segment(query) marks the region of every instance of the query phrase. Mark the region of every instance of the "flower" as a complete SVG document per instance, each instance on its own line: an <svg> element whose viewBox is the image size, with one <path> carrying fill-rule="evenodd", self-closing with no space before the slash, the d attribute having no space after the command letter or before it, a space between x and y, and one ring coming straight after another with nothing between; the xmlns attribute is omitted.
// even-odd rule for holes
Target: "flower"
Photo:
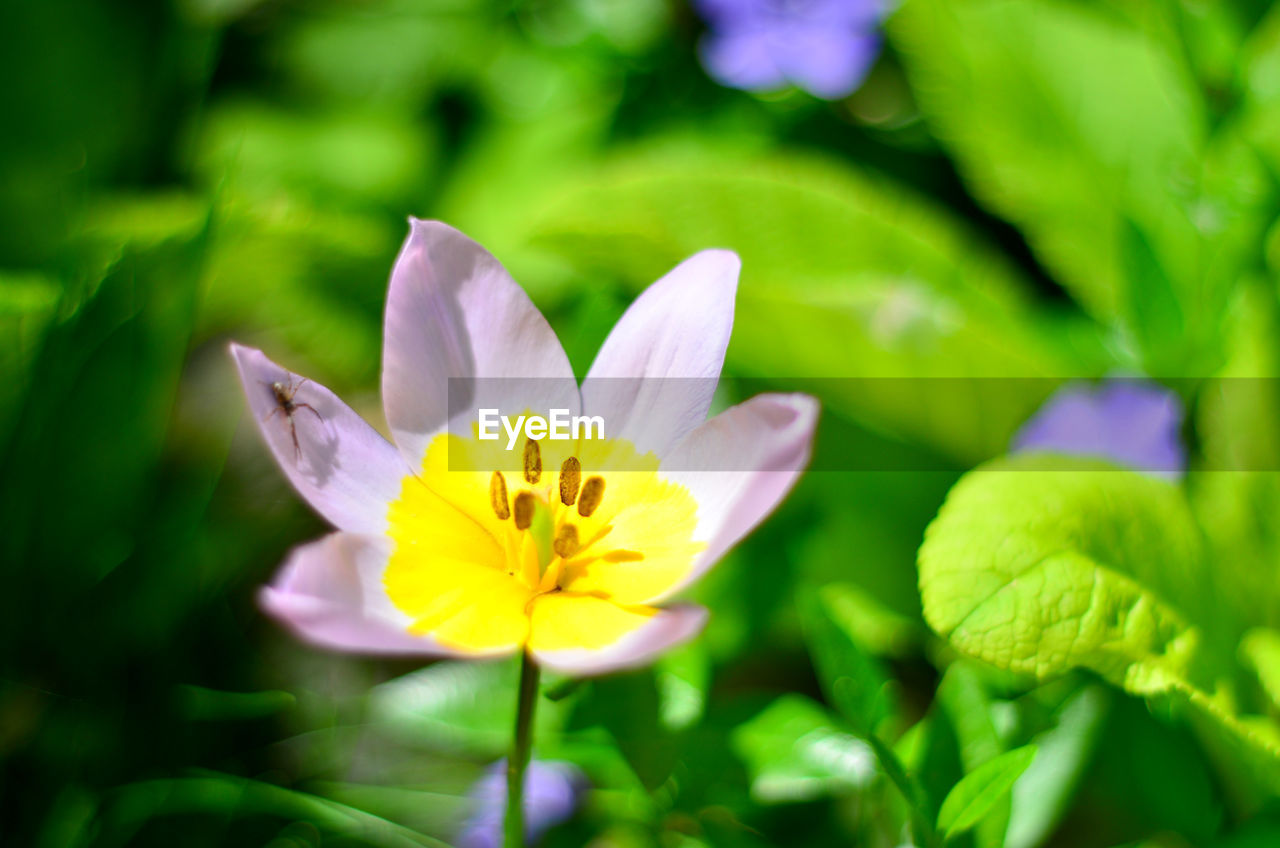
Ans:
<svg viewBox="0 0 1280 848"><path fill-rule="evenodd" d="M1186 470L1186 455L1180 436L1184 408L1175 394L1152 382L1137 379L1111 378L1096 387L1081 383L1068 384L1057 391L1018 432L1013 441L1012 452L1042 451L1107 459L1133 469L1163 475L1178 476Z"/></svg>
<svg viewBox="0 0 1280 848"><path fill-rule="evenodd" d="M382 396L394 447L327 389L281 368L256 349L231 345L248 401L274 457L296 490L339 531L295 550L259 599L266 610L312 644L343 651L469 657L498 656L524 650L546 668L583 676L641 664L701 631L708 612L690 603L659 605L697 579L778 504L807 463L818 409L812 397L790 394L761 394L706 421L731 329L739 260L731 251L705 250L680 264L641 295L613 328L580 388L561 345L542 315L494 257L461 233L439 222L411 220L411 231L392 272L385 314ZM453 416L450 388L460 385L470 401L507 410L561 408L603 417L609 439L589 443L527 439L512 455L502 453L503 442L480 442Z"/></svg>
<svg viewBox="0 0 1280 848"><path fill-rule="evenodd" d="M883 11L879 0L697 0L696 5L710 28L700 45L701 60L710 75L723 85L753 91L777 90L791 83L822 99L839 99L857 90L879 53L880 39L875 31Z"/></svg>
<svg viewBox="0 0 1280 848"><path fill-rule="evenodd" d="M566 762L530 760L524 775L524 811L525 845L535 844L547 830L569 819L577 808L586 785L586 778L578 768ZM498 761L473 786L469 795L474 805L472 814L465 822L456 841L460 848L499 848L502 844L502 828L507 804L506 763L504 759Z"/></svg>

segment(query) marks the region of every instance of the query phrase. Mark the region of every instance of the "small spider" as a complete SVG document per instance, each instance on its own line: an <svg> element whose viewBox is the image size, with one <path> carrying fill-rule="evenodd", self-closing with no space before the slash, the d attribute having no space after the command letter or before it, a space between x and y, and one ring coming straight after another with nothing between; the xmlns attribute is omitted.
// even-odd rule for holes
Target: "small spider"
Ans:
<svg viewBox="0 0 1280 848"><path fill-rule="evenodd" d="M287 382L277 381L269 383L262 381L263 385L268 387L272 393L276 404L264 421L269 421L278 412L283 412L289 424L292 440L295 450L295 463L300 459L300 447L296 431L294 416L297 411L304 408L312 412L320 422L324 421L323 416L308 403L299 403L294 401L295 395L307 381L305 377L295 385L290 377Z"/></svg>

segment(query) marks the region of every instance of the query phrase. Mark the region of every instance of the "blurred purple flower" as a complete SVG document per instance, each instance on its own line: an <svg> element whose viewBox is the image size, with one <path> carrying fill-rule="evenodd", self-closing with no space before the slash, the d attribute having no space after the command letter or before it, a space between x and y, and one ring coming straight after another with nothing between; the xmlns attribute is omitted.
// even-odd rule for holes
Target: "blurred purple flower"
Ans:
<svg viewBox="0 0 1280 848"><path fill-rule="evenodd" d="M880 39L876 31L884 8L881 0L694 0L696 7L708 23L709 31L700 45L701 60L710 75L723 85L751 91L777 90L791 83L818 97L830 100L842 98L858 88L880 51Z"/></svg>
<svg viewBox="0 0 1280 848"><path fill-rule="evenodd" d="M1045 451L1071 455L1103 458L1133 469L1168 476L1180 476L1186 469L1186 452L1179 436L1184 414L1182 403L1175 394L1152 382L1138 379L1112 378L1097 386L1074 382L1058 390L1022 427L1013 440L1012 452Z"/></svg>
<svg viewBox="0 0 1280 848"><path fill-rule="evenodd" d="M525 774L524 800L525 814L525 845L535 845L547 830L569 819L576 809L588 782L579 769L569 763L537 760L530 762ZM464 824L457 839L458 848L501 848L506 804L506 759L495 763L482 778L474 784L469 795L475 805L474 812Z"/></svg>

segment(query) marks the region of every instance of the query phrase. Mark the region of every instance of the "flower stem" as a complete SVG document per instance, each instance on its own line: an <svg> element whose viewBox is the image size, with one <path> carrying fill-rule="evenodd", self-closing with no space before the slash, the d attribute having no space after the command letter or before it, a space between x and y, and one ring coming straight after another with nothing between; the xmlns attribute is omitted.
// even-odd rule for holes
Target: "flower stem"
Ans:
<svg viewBox="0 0 1280 848"><path fill-rule="evenodd" d="M524 775L530 758L532 741L532 723L536 707L540 670L530 654L526 652L522 655L517 711L513 747L507 761L507 804L504 825L504 848L522 848L524 841Z"/></svg>

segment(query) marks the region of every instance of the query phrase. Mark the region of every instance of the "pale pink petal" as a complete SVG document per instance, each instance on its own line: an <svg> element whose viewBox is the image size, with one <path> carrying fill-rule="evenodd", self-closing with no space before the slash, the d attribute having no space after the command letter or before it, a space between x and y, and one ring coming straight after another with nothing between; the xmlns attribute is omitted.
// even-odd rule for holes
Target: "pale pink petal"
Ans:
<svg viewBox="0 0 1280 848"><path fill-rule="evenodd" d="M691 604L675 604L644 619L637 616L638 626L624 633L617 641L603 648L587 649L582 648L551 650L542 650L537 647L539 619L539 610L535 607L532 621L530 651L539 664L557 672L578 676L594 676L646 665L668 650L686 642L698 635L706 624L708 614L705 608ZM585 597L578 599L592 604L614 607L608 600ZM555 614L560 617L573 612L557 609ZM552 604L557 597L542 596Z"/></svg>
<svg viewBox="0 0 1280 848"><path fill-rule="evenodd" d="M497 260L474 241L444 223L411 219L411 230L393 269L385 312L382 388L387 421L403 454L412 468L419 469L431 438L455 420L453 432L469 432L479 407L490 406L514 417L528 408L545 416L550 408L563 408L576 415L580 405L577 387L567 356L544 317Z"/></svg>
<svg viewBox="0 0 1280 848"><path fill-rule="evenodd" d="M604 417L606 436L631 440L642 453L652 451L659 456L705 420L723 364L733 322L735 296L741 263L736 254L726 250L705 250L683 262L640 295L615 326L602 347L582 386L583 408L588 415Z"/></svg>
<svg viewBox="0 0 1280 848"><path fill-rule="evenodd" d="M764 519L786 495L809 460L819 407L816 400L806 395L761 394L718 415L688 435L663 461L662 474L688 487L698 504L698 524L693 538L706 544L690 574L663 597L668 597L698 578L739 540Z"/></svg>
<svg viewBox="0 0 1280 848"><path fill-rule="evenodd" d="M326 387L283 369L260 351L232 343L231 348L248 401L249 409L275 458L294 487L311 506L338 529L352 532L379 533L385 529L388 503L398 498L408 469L397 450ZM271 385L278 381L291 393L296 409L291 417L279 406Z"/></svg>
<svg viewBox="0 0 1280 848"><path fill-rule="evenodd" d="M410 618L394 607L381 584L392 543L384 537L337 533L294 549L270 585L259 591L260 605L302 639L320 647L354 653L453 656L461 654L441 647L429 638L408 633Z"/></svg>

